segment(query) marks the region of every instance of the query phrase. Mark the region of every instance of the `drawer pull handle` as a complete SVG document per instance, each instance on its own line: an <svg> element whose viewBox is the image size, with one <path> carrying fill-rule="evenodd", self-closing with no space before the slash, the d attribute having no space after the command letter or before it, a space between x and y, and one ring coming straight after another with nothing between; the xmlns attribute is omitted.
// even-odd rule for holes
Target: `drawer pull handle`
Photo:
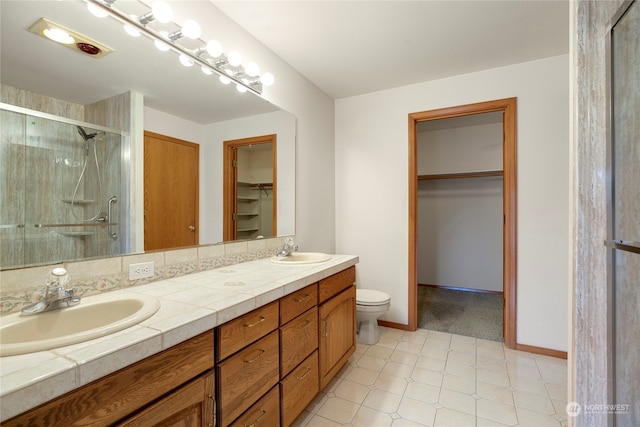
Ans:
<svg viewBox="0 0 640 427"><path fill-rule="evenodd" d="M252 423L244 425L246 426L244 427L253 427L265 416L266 412L263 408L261 411L261 413Z"/></svg>
<svg viewBox="0 0 640 427"><path fill-rule="evenodd" d="M307 325L311 323L311 320L307 319L305 319L304 323L296 327L296 329L302 329L306 327Z"/></svg>
<svg viewBox="0 0 640 427"><path fill-rule="evenodd" d="M311 371L311 368L309 367L307 367L307 369L304 374L300 376L296 376L296 377L298 380L302 380L308 376Z"/></svg>
<svg viewBox="0 0 640 427"><path fill-rule="evenodd" d="M302 302L308 299L311 295L307 293L305 295L304 293L301 297L295 298L295 302Z"/></svg>
<svg viewBox="0 0 640 427"><path fill-rule="evenodd" d="M266 320L265 317L261 316L259 320L253 323L249 324L245 323L244 326L248 328L251 327L255 326L259 324L265 320Z"/></svg>
<svg viewBox="0 0 640 427"><path fill-rule="evenodd" d="M322 320L324 324L325 331L324 333L324 337L327 337L328 335L328 324L326 319L322 319Z"/></svg>
<svg viewBox="0 0 640 427"><path fill-rule="evenodd" d="M212 422L210 425L210 427L215 427L216 417L216 406L215 397L214 399L213 395L209 394L208 397L212 402Z"/></svg>
<svg viewBox="0 0 640 427"><path fill-rule="evenodd" d="M265 352L265 350L260 350L257 356L252 359L248 360L244 360L244 362L248 364L248 363L252 363L259 359Z"/></svg>

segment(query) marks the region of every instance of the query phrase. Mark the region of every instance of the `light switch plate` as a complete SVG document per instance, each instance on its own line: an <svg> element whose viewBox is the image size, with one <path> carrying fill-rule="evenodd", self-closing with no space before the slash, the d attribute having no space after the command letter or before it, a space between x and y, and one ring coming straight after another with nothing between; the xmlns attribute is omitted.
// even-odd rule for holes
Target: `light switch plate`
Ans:
<svg viewBox="0 0 640 427"><path fill-rule="evenodd" d="M154 261L144 262L140 263L130 264L129 269L129 280L135 280L154 276Z"/></svg>

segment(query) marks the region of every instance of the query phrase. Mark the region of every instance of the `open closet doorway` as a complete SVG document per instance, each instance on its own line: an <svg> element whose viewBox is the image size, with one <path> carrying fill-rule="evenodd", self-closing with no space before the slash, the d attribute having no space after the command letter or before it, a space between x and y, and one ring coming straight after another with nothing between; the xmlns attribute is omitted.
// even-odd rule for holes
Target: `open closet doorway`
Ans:
<svg viewBox="0 0 640 427"><path fill-rule="evenodd" d="M227 241L266 238L277 236L276 169L276 135L273 134L228 141L224 141L223 225L223 240Z"/></svg>
<svg viewBox="0 0 640 427"><path fill-rule="evenodd" d="M505 99L409 114L409 329L414 330L419 326L418 299L418 272L423 277L435 277L430 270L438 263L438 268L449 271L449 280L457 274L456 263L467 268L467 277L484 268L483 263L493 258L494 269L487 281L499 281L499 284L480 284L472 287L465 283L445 283L448 287L476 288L495 293L502 293L503 300L502 321L504 342L510 348L515 348L516 344L516 98ZM460 194L461 188L465 193L475 189L489 195L474 205L473 197L465 197L467 205L460 204L452 197L437 206L438 211L429 212L429 218L451 216L451 209L459 209L455 216L463 222L465 218L494 218L488 220L495 231L494 236L486 242L487 246L483 248L482 235L487 236L486 230L476 231L475 248L463 242L466 225L449 223L450 235L442 230L434 230L419 221L419 194ZM473 155L471 148L448 146L446 142L441 141L429 146L434 162L429 162L429 152L419 151L421 131L454 126L461 120L473 120L478 123L501 121L501 127L498 131L498 142L484 147L485 153L477 151ZM449 251L456 246L464 249L457 258L445 261L422 260L423 254L437 249L430 243L425 245L424 241L441 238ZM496 159L478 163L476 168L468 161L483 157L491 158L491 150L501 150ZM443 155L457 158L449 169L444 165ZM432 209L436 204L423 201L422 208ZM458 244L447 241L454 234L458 236ZM500 206L495 206L496 196L500 196ZM487 200L492 198L494 205L487 205ZM419 244L420 231L423 243Z"/></svg>

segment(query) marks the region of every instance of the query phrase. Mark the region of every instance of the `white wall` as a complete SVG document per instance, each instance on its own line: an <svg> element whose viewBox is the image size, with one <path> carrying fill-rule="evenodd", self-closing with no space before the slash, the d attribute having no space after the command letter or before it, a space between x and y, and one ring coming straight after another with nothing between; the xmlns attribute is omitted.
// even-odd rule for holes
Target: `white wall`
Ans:
<svg viewBox="0 0 640 427"><path fill-rule="evenodd" d="M568 193L569 115L569 56L562 55L545 59L337 100L335 153L336 187L336 248L339 253L359 254L358 286L383 290L391 295L391 307L386 320L403 324L408 324L408 114L428 110L517 96L518 192L518 246L517 343L560 350L567 350L568 229L569 211Z"/></svg>

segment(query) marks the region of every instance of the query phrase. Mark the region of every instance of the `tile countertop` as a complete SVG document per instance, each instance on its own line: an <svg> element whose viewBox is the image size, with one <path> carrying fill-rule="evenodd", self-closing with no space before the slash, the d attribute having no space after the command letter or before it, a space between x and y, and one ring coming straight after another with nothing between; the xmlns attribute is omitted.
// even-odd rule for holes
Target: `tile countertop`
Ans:
<svg viewBox="0 0 640 427"><path fill-rule="evenodd" d="M315 282L356 264L359 260L357 256L343 255L333 255L330 260L322 263L285 266L273 263L268 259L257 260L164 280L113 292L147 294L160 298L161 306L157 313L142 323L104 337L47 351L0 358L0 423L27 410L168 348Z"/></svg>

